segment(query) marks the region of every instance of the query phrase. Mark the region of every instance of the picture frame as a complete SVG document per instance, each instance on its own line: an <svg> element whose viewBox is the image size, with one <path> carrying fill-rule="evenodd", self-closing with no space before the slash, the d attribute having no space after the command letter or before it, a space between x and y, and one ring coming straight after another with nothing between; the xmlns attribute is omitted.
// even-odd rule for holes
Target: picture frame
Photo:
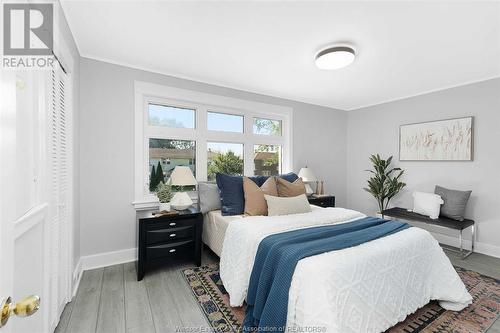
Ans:
<svg viewBox="0 0 500 333"><path fill-rule="evenodd" d="M474 116L463 117L400 125L399 131L399 161L473 161L474 128Z"/></svg>

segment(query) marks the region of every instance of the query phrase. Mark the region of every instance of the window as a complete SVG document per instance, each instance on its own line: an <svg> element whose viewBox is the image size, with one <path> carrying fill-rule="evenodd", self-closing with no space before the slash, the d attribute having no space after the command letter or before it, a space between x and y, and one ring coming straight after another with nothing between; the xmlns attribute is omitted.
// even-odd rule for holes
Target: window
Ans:
<svg viewBox="0 0 500 333"><path fill-rule="evenodd" d="M162 105L150 103L148 106L149 124L156 126L161 126L177 128L195 128L195 109L182 108L171 106Z"/></svg>
<svg viewBox="0 0 500 333"><path fill-rule="evenodd" d="M196 145L195 141L187 140L175 140L167 139L149 138L149 190L153 193L160 182L166 182L168 179L175 166L189 166L196 177L195 163L196 149Z"/></svg>
<svg viewBox="0 0 500 333"><path fill-rule="evenodd" d="M253 132L254 134L263 135L268 135L281 136L282 132L282 125L280 120L276 120L260 118L254 118L253 125Z"/></svg>
<svg viewBox="0 0 500 333"><path fill-rule="evenodd" d="M235 115L222 113L212 112L207 112L207 129L213 131L219 131L232 132L243 133L243 128L244 120L243 122L244 117L240 115Z"/></svg>
<svg viewBox="0 0 500 333"><path fill-rule="evenodd" d="M281 150L282 152L281 146L277 145L254 145L254 175L259 175L266 176L277 175L282 172Z"/></svg>
<svg viewBox="0 0 500 333"><path fill-rule="evenodd" d="M146 209L155 208L154 203L157 199L152 192L160 181L167 181L173 169L178 165L189 166L198 181L214 181L216 172L243 175L274 175L291 170L291 108L176 88L136 81L134 85L135 97L135 209Z"/></svg>
<svg viewBox="0 0 500 333"><path fill-rule="evenodd" d="M244 171L243 148L243 144L232 143L207 142L207 177L208 181L214 181L216 173L220 172L235 175L243 175Z"/></svg>

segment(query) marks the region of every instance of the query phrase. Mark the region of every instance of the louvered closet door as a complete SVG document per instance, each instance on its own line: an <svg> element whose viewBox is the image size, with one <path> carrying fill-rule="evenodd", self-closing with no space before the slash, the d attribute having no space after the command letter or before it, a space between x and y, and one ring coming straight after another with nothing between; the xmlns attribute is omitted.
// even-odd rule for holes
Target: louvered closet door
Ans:
<svg viewBox="0 0 500 333"><path fill-rule="evenodd" d="M51 72L51 85L50 122L51 127L50 136L50 143L51 167L50 172L51 202L50 241L50 292L51 298L50 303L51 321L56 323L66 303L69 299L69 230L70 212L69 193L70 189L69 164L69 142L68 138L69 128L69 121L66 105L67 101L66 74L59 68Z"/></svg>

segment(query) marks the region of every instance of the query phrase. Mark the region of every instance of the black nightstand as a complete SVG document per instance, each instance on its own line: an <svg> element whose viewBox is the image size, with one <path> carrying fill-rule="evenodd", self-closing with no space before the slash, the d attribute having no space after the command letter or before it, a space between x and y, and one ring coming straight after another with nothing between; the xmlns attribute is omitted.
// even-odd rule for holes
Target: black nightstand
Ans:
<svg viewBox="0 0 500 333"><path fill-rule="evenodd" d="M324 196L318 197L312 196L307 198L310 204L326 208L329 207L335 207L335 196Z"/></svg>
<svg viewBox="0 0 500 333"><path fill-rule="evenodd" d="M201 265L201 241L203 225L203 217L201 212L194 208L190 208L175 215L166 215L158 217L149 216L138 219L138 248L137 277L138 281L143 279L147 267L160 265L178 259L194 259L197 266Z"/></svg>

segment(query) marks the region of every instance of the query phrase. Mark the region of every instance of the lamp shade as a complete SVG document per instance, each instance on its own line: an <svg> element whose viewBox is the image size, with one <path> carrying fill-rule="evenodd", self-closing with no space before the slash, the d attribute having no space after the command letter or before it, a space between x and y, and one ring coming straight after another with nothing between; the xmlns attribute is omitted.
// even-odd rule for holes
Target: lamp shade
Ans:
<svg viewBox="0 0 500 333"><path fill-rule="evenodd" d="M300 169L298 176L301 177L304 182L314 182L318 180L310 168L306 167Z"/></svg>
<svg viewBox="0 0 500 333"><path fill-rule="evenodd" d="M176 166L172 172L170 176L170 179L171 185L178 186L185 186L196 185L197 183L190 168L186 166Z"/></svg>

